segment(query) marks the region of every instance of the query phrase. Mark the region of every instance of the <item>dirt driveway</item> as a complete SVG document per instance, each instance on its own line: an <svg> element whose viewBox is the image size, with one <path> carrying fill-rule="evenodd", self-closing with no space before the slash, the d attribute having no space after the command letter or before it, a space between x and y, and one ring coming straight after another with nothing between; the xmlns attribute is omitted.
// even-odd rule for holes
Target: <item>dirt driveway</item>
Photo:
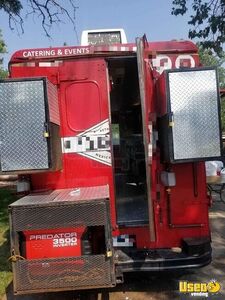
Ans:
<svg viewBox="0 0 225 300"><path fill-rule="evenodd" d="M207 299L220 300L225 299L225 204L217 202L215 202L210 212L210 217L212 230L213 252L213 261L210 265L203 268L192 271L186 271L170 273L143 274L130 274L125 277L125 284L118 286L110 292L109 300L169 300L178 299L182 300L187 299L195 299L199 300L208 298L202 297L192 297L189 295L181 295L178 291L179 280L195 281L202 282L207 282L212 279L216 279L220 283L222 288L219 294L211 296ZM79 297L74 293L70 292L64 293L57 293L33 295L21 296L14 297L10 286L7 293L2 300L62 300L66 299L71 300L75 300Z"/></svg>

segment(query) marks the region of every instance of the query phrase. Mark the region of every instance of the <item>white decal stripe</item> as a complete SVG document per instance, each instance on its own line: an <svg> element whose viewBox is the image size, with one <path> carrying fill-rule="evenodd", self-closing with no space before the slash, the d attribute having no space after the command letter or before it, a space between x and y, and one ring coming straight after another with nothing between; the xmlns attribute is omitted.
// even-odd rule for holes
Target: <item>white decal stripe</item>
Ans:
<svg viewBox="0 0 225 300"><path fill-rule="evenodd" d="M77 153L80 155L91 159L101 163L105 164L109 166L111 166L111 152L107 151L100 151L98 152L87 152Z"/></svg>
<svg viewBox="0 0 225 300"><path fill-rule="evenodd" d="M51 67L53 64L50 62L39 62L39 67Z"/></svg>
<svg viewBox="0 0 225 300"><path fill-rule="evenodd" d="M96 125L95 125L92 127L77 135L78 136L83 136L87 134L92 134L92 135L100 133L98 132L104 130L103 134L104 133L105 134L109 133L109 120L107 119L103 121Z"/></svg>
<svg viewBox="0 0 225 300"><path fill-rule="evenodd" d="M117 46L109 46L109 51L119 51L119 47Z"/></svg>
<svg viewBox="0 0 225 300"><path fill-rule="evenodd" d="M107 119L94 126L75 136L71 137L65 137L61 139L62 145L62 149L63 153L76 153L78 154L110 166L111 166L110 138L109 131L109 123L108 119Z"/></svg>

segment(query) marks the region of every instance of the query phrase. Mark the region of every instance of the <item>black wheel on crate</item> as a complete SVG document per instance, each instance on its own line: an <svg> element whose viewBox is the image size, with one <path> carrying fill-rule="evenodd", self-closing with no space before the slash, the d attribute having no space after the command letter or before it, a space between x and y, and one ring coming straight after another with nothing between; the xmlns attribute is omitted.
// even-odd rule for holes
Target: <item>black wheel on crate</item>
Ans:
<svg viewBox="0 0 225 300"><path fill-rule="evenodd" d="M101 293L101 297L100 300L109 300L109 292L108 291L104 291Z"/></svg>

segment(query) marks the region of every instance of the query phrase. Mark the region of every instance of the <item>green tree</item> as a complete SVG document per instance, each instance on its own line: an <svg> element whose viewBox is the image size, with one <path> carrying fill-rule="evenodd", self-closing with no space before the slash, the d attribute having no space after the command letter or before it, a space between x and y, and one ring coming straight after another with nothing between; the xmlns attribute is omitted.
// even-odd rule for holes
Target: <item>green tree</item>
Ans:
<svg viewBox="0 0 225 300"><path fill-rule="evenodd" d="M205 66L215 66L218 68L219 80L220 84L220 88L225 88L225 69L223 66L225 62L225 56L224 54L219 57L213 53L211 49L205 49L201 44L197 43L197 44L199 48L199 52L200 62Z"/></svg>
<svg viewBox="0 0 225 300"><path fill-rule="evenodd" d="M199 43L198 45L199 49L199 53L200 61L204 66L216 66L218 69L219 76L220 88L223 89L225 88L225 69L223 66L225 62L225 55L222 56L224 57L219 57L214 54L213 54L211 49L204 49ZM225 131L225 96L222 96L221 99L221 115L222 131Z"/></svg>
<svg viewBox="0 0 225 300"><path fill-rule="evenodd" d="M225 132L225 96L221 97L221 118L222 132Z"/></svg>
<svg viewBox="0 0 225 300"><path fill-rule="evenodd" d="M7 75L8 73L5 69L4 71L3 64L3 59L2 54L6 53L6 46L2 36L1 29L0 31L0 78L5 78Z"/></svg>
<svg viewBox="0 0 225 300"><path fill-rule="evenodd" d="M65 0L67 1L59 0L0 0L0 10L3 10L8 16L10 30L16 29L20 32L24 33L24 19L31 15L35 16L40 23L46 35L50 37L49 31L52 25L62 22L66 19L71 22L76 33L75 20L75 13L77 8L75 4L75 0Z"/></svg>
<svg viewBox="0 0 225 300"><path fill-rule="evenodd" d="M214 50L217 55L221 56L223 51L223 45L225 41L225 0L172 0L172 14L177 16L178 15L183 15L190 12L190 19L188 23L191 27L189 31L189 38L193 39L198 38L201 42L202 46L207 49L209 48Z"/></svg>

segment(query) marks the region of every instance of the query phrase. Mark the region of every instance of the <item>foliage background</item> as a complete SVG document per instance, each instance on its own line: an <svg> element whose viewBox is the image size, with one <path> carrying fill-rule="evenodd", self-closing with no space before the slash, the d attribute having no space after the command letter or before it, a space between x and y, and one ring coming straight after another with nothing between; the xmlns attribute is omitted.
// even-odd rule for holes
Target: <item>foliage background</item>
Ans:
<svg viewBox="0 0 225 300"><path fill-rule="evenodd" d="M193 39L197 39L205 49L212 49L218 56L222 56L223 54L225 39L225 0L172 0L172 14L176 16L188 14L189 15L189 19L188 23L189 27L189 38Z"/></svg>
<svg viewBox="0 0 225 300"><path fill-rule="evenodd" d="M204 47L200 44L198 44L199 50L199 55L201 63L205 66L216 66L218 69L219 81L220 87L221 89L225 89L225 70L224 66L225 62L225 57L224 53L219 57L210 49L204 49ZM225 92L221 97L221 120L222 130L224 133L225 129Z"/></svg>
<svg viewBox="0 0 225 300"><path fill-rule="evenodd" d="M7 75L8 74L7 70L4 70L3 65L3 56L2 54L6 53L6 46L3 39L1 29L0 31L0 78L5 78Z"/></svg>

